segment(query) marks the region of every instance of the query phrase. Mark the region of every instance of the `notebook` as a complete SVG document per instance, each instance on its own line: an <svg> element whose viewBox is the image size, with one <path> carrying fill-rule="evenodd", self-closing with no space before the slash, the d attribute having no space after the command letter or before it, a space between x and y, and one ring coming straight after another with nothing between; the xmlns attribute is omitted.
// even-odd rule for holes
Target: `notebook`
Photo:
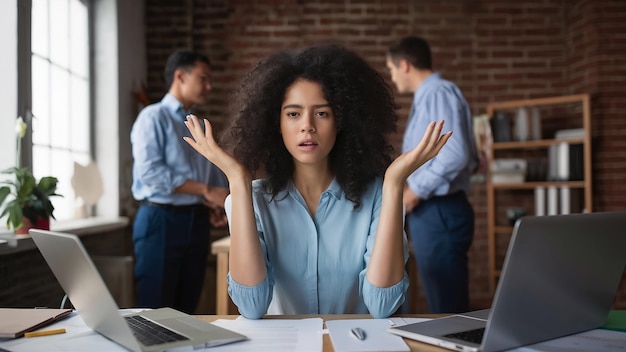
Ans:
<svg viewBox="0 0 626 352"><path fill-rule="evenodd" d="M15 308L0 308L0 338L14 338L23 336L24 333L32 331L45 326L68 316L74 310L70 309L37 309Z"/></svg>
<svg viewBox="0 0 626 352"><path fill-rule="evenodd" d="M121 316L118 311L118 307L87 252L76 235L41 230L31 229L29 233L54 274L87 326L109 339L133 351L160 351L184 346L209 347L244 340L245 336L203 321L182 312L169 308L163 308L148 310L135 314Z"/></svg>
<svg viewBox="0 0 626 352"><path fill-rule="evenodd" d="M543 341L600 327L605 323L626 265L626 212L612 212L547 216L530 216L519 219L516 223L507 252L491 309L456 315L388 329L392 333L456 351L499 351ZM474 335L474 342L467 341Z"/></svg>

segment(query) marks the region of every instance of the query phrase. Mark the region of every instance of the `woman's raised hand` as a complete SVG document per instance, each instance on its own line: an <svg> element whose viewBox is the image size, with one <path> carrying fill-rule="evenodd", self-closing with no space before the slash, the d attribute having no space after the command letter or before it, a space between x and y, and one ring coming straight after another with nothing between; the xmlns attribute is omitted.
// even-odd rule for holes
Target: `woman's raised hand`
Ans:
<svg viewBox="0 0 626 352"><path fill-rule="evenodd" d="M441 135L444 121L442 120L437 123L431 122L428 126L421 141L414 149L403 154L397 157L386 170L385 176L385 180L389 179L404 184L409 175L429 160L436 156L452 134L452 131Z"/></svg>
<svg viewBox="0 0 626 352"><path fill-rule="evenodd" d="M182 137L186 142L198 152L222 170L226 175L229 180L236 173L246 172L244 167L230 155L219 146L215 140L212 133L212 126L208 120L204 119L205 129L195 115L191 114L186 117L185 124L193 137Z"/></svg>

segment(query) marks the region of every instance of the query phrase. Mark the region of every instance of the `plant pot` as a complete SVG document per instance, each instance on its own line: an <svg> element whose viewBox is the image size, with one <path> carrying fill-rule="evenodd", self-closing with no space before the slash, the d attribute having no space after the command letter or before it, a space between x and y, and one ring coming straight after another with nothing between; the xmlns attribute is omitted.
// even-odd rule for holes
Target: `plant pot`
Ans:
<svg viewBox="0 0 626 352"><path fill-rule="evenodd" d="M38 229L49 230L50 228L50 222L49 218L46 218L38 217L36 223L33 225L29 219L25 217L22 220L23 224L24 225L15 230L16 235L17 234L28 234L29 229L33 228Z"/></svg>

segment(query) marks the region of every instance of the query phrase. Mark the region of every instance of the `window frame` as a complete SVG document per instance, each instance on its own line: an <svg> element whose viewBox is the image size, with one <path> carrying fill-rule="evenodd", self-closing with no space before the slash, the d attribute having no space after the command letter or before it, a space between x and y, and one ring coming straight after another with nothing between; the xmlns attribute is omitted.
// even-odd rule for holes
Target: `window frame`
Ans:
<svg viewBox="0 0 626 352"><path fill-rule="evenodd" d="M33 171L33 148L34 150L32 131L33 120L32 57L32 12L33 0L17 0L18 11L17 30L18 43L17 52L18 59L17 64L17 116L21 116L29 127L21 143L20 165ZM94 35L94 8L92 0L78 0L86 6L87 12L88 67L87 72L89 78L88 87L89 105L87 109L89 117L88 126L88 155L93 161L95 154L95 137L94 90L95 86L94 79L93 41ZM71 215L60 220L62 221L73 220L75 216ZM76 199L72 199L74 206L76 206ZM93 213L93 209L89 209L88 213ZM47 0L51 3L56 0ZM70 179L62 181L70 182Z"/></svg>

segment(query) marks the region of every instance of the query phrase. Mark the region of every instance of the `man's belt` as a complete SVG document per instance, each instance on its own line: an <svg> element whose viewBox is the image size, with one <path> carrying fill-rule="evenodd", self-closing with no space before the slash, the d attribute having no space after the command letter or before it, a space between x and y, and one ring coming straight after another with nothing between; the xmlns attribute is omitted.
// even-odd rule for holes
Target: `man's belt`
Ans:
<svg viewBox="0 0 626 352"><path fill-rule="evenodd" d="M151 201L144 200L144 201L140 202L144 205L152 207L156 207L160 208L174 211L179 212L191 213L196 212L207 212L208 208L203 204L178 205L167 204L151 202Z"/></svg>

